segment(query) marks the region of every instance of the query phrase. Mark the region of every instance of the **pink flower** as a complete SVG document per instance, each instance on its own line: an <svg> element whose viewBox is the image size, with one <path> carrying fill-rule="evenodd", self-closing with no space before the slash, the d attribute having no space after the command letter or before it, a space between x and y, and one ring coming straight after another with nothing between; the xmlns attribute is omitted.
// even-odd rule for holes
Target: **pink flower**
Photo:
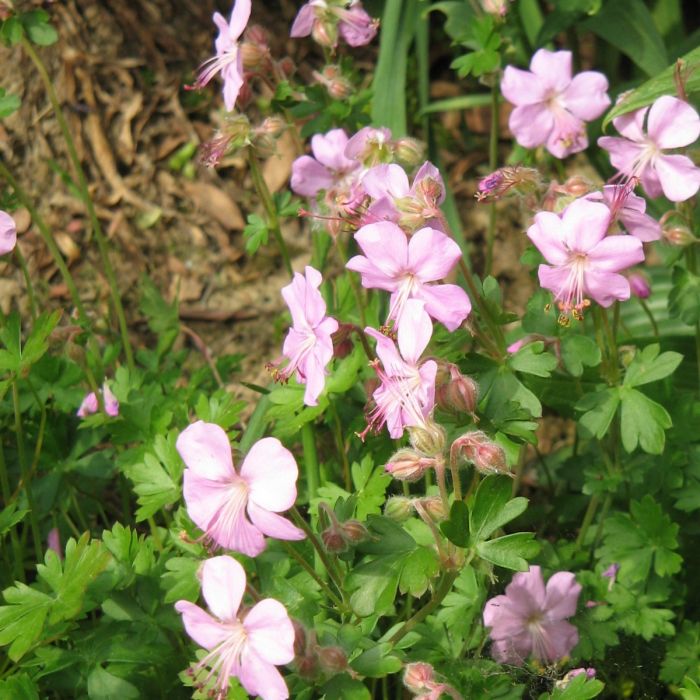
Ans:
<svg viewBox="0 0 700 700"><path fill-rule="evenodd" d="M263 438L253 445L238 472L234 468L229 440L224 430L217 425L198 421L183 431L177 439L176 447L187 467L184 473L183 491L188 513L195 524L205 532L205 536L220 546L256 557L265 547L264 535L286 540L304 539L304 533L278 514L292 507L296 499L296 484L298 469L293 456L276 438Z"/></svg>
<svg viewBox="0 0 700 700"><path fill-rule="evenodd" d="M376 360L374 366L382 385L372 393L375 405L368 417L368 426L362 437L369 430L377 431L385 422L391 438L400 438L406 426L423 426L435 406L435 380L438 366L434 360L418 362L432 335L432 324L424 310L422 301L410 299L406 302L404 321L398 328L398 350L394 341L372 328L366 328L365 332L377 340L376 352L382 364L381 368Z"/></svg>
<svg viewBox="0 0 700 700"><path fill-rule="evenodd" d="M692 144L700 134L700 118L694 108L682 100L669 96L662 96L655 101L652 106L628 113L614 119L613 123L622 137L600 137L597 145L609 151L612 165L629 179L639 179L646 193L651 197L659 197L662 193L670 200L675 202L684 201L695 195L700 187L700 169L685 155L667 155L663 149L677 149ZM643 129L646 118L646 134Z"/></svg>
<svg viewBox="0 0 700 700"><path fill-rule="evenodd" d="M641 299L647 299L651 294L651 289L648 278L642 273L638 272L631 273L628 278L630 285L631 293L635 296Z"/></svg>
<svg viewBox="0 0 700 700"><path fill-rule="evenodd" d="M620 184L605 185L602 192L596 192L586 195L586 199L593 201L603 201L610 209L613 220L618 219L629 233L644 242L659 240L662 235L662 229L660 223L646 213L646 200L634 194L629 186Z"/></svg>
<svg viewBox="0 0 700 700"><path fill-rule="evenodd" d="M17 233L15 221L7 212L0 210L0 255L4 255L12 251L15 247L17 239Z"/></svg>
<svg viewBox="0 0 700 700"><path fill-rule="evenodd" d="M445 195L444 183L438 169L432 164L426 161L417 172L411 186L404 169L396 164L383 164L372 167L362 178L362 185L367 194L376 200L369 208L369 217L375 220L389 220L411 229L427 224L439 229L441 216L440 205L444 201Z"/></svg>
<svg viewBox="0 0 700 700"><path fill-rule="evenodd" d="M388 128L367 126L361 129L349 139L345 149L345 157L360 161L366 168L392 159L395 148L391 132Z"/></svg>
<svg viewBox="0 0 700 700"><path fill-rule="evenodd" d="M218 556L205 561L201 568L202 594L213 616L188 600L179 600L174 607L181 614L186 631L195 642L209 652L194 668L195 672L205 668L211 669L203 684L204 686L215 676L216 698L227 698L230 678L235 676L250 696L258 696L265 700L287 700L289 694L285 681L276 666L289 663L294 659L294 628L284 606L274 599L263 599L241 616L239 610L246 586L246 574L239 562L228 556Z"/></svg>
<svg viewBox="0 0 700 700"><path fill-rule="evenodd" d="M336 320L326 315L326 304L318 289L322 281L321 273L308 265L305 269L305 277L296 272L293 281L282 289L282 294L291 312L293 324L283 344L283 356L288 359L287 365L281 370L274 368L274 362L269 365L278 381L286 381L294 372L299 382L306 385L304 401L307 406L315 406L318 402L318 397L323 390L327 373L326 367L333 356L332 334L338 330L338 324Z"/></svg>
<svg viewBox="0 0 700 700"><path fill-rule="evenodd" d="M604 307L610 306L614 300L627 300L630 295L629 281L618 271L641 262L644 258L642 242L633 236L623 235L606 236L611 216L607 206L583 198L571 203L560 216L551 212L539 212L535 217L535 222L527 231L528 236L551 265L539 265L539 280L542 287L554 293L556 302L561 312L560 323L567 324L569 314L576 319L581 319L584 308L591 304L588 296Z"/></svg>
<svg viewBox="0 0 700 700"><path fill-rule="evenodd" d="M582 72L572 78L572 53L567 51L552 52L542 48L533 55L528 72L511 66L506 67L501 85L503 96L516 106L509 119L509 126L519 144L527 148L533 148L544 145L551 154L559 158L584 150L589 145L584 122L593 120L601 115L611 102L607 94L608 82L602 73L591 71Z"/></svg>
<svg viewBox="0 0 700 700"><path fill-rule="evenodd" d="M427 314L441 322L451 331L457 329L471 311L471 303L465 291L455 284L431 284L449 274L461 256L461 252L457 244L441 231L427 227L420 229L408 239L400 227L392 222L385 221L364 226L355 233L355 238L365 255L358 255L349 260L346 267L361 274L364 288L378 288L391 292L389 319L393 319L400 328L407 299L421 299L424 303Z"/></svg>
<svg viewBox="0 0 700 700"><path fill-rule="evenodd" d="M102 386L102 391L105 413L111 417L117 417L119 414L119 402L110 389L105 381ZM97 397L94 392L89 392L84 398L76 414L79 417L84 418L89 415L97 413L99 407Z"/></svg>
<svg viewBox="0 0 700 700"><path fill-rule="evenodd" d="M487 601L483 614L484 625L490 628L489 634L493 642L491 649L493 657L499 662L520 665L529 656L544 662L554 662L569 655L578 641L578 630L565 619L574 615L582 586L575 581L574 573L558 572L551 577L545 587L539 566L531 566L528 572L515 574L504 595L499 595Z"/></svg>
<svg viewBox="0 0 700 700"><path fill-rule="evenodd" d="M314 157L306 155L297 158L292 165L291 188L296 193L307 197L314 198L322 191L345 191L356 182L356 175L361 166L358 160L345 156L345 151L348 141L347 135L343 129L333 129L324 135L318 134L314 135L311 140L311 147Z"/></svg>
<svg viewBox="0 0 700 700"><path fill-rule="evenodd" d="M58 528L54 527L48 532L47 539L47 548L54 551L57 555L59 559L63 560L64 557L63 552L61 545L60 533Z"/></svg>
<svg viewBox="0 0 700 700"><path fill-rule="evenodd" d="M224 83L223 93L225 106L227 111L233 110L244 80L242 55L239 50L238 41L249 20L251 9L251 0L236 0L228 23L219 12L214 13L213 20L219 30L219 35L215 41L216 55L202 64L192 89L200 89L207 85L217 73L221 73Z"/></svg>
<svg viewBox="0 0 700 700"><path fill-rule="evenodd" d="M372 19L362 7L360 0L353 0L349 3L345 0L309 0L299 11L295 19L290 32L291 38L299 38L312 35L317 42L330 48L335 48L337 44L338 32L349 45L355 47L365 45L372 41L377 32L378 21Z"/></svg>

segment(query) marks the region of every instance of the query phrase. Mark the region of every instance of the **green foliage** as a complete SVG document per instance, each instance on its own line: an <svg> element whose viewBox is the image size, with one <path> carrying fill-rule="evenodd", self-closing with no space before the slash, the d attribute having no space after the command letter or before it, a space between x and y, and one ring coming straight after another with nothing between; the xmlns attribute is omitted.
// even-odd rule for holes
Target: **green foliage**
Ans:
<svg viewBox="0 0 700 700"><path fill-rule="evenodd" d="M16 95L7 93L4 88L0 88L0 119L3 119L9 116L19 109L21 102L20 98Z"/></svg>
<svg viewBox="0 0 700 700"><path fill-rule="evenodd" d="M565 687L561 688L555 688L551 694L540 696L542 698L550 698L553 700L586 700L597 697L604 690L604 684L600 681L596 679L588 679L585 674L580 674L566 683Z"/></svg>
<svg viewBox="0 0 700 700"><path fill-rule="evenodd" d="M451 66L461 78L471 75L478 77L496 70L500 67L501 59L499 49L502 40L492 16L487 15L475 19L468 25L469 29L460 37L461 44L472 51L457 58L452 62Z"/></svg>
<svg viewBox="0 0 700 700"><path fill-rule="evenodd" d="M48 12L38 9L19 15L19 18L26 33L30 41L40 46L48 46L54 44L58 39L58 34L54 27L50 24Z"/></svg>
<svg viewBox="0 0 700 700"><path fill-rule="evenodd" d="M686 620L676 637L669 643L659 676L663 682L679 684L686 676L696 682L700 680L700 624Z"/></svg>
<svg viewBox="0 0 700 700"><path fill-rule="evenodd" d="M601 361L601 353L599 348L593 339L585 335L574 334L567 334L562 338L561 349L562 362L571 375L578 378L583 374L584 366L589 367L597 367Z"/></svg>

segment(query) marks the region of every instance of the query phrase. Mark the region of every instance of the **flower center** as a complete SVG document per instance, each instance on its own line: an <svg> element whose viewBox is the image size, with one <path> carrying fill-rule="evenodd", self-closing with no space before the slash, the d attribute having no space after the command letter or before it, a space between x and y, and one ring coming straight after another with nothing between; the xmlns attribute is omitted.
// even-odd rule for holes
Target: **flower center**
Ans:
<svg viewBox="0 0 700 700"><path fill-rule="evenodd" d="M572 251L566 264L568 271L567 276L556 296L555 300L561 313L558 320L561 326L570 326L570 316L579 321L583 319L583 310L590 305L590 300L585 297L585 273L587 265L587 254L576 251Z"/></svg>
<svg viewBox="0 0 700 700"><path fill-rule="evenodd" d="M231 676L238 676L242 658L247 642L247 633L242 623L238 619L220 623L221 627L231 632L229 636L216 646L199 662L194 666L193 671L196 673L204 668L210 668L209 672L205 678L196 684L203 690L214 676L216 676L214 696L217 700L222 700L227 697L228 693L229 680Z"/></svg>

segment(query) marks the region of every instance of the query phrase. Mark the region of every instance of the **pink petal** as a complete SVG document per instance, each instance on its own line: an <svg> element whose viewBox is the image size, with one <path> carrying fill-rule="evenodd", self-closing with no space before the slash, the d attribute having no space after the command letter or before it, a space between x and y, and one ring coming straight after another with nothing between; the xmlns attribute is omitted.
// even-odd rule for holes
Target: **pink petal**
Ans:
<svg viewBox="0 0 700 700"><path fill-rule="evenodd" d="M334 180L332 175L329 170L315 159L307 155L296 158L292 165L291 188L295 193L306 197L314 197L322 190L326 190L333 186Z"/></svg>
<svg viewBox="0 0 700 700"><path fill-rule="evenodd" d="M673 202L682 202L694 196L700 187L700 170L687 156L679 155L665 155L655 158L653 166L656 172L665 196Z"/></svg>
<svg viewBox="0 0 700 700"><path fill-rule="evenodd" d="M244 82L242 63L242 56L239 52L236 63L229 64L222 70L222 77L224 81L223 93L225 106L227 111L233 111L235 106L236 101L241 88Z"/></svg>
<svg viewBox="0 0 700 700"><path fill-rule="evenodd" d="M651 198L661 197L663 194L663 190L658 173L654 166L648 164L640 174L640 179L641 185L647 195Z"/></svg>
<svg viewBox="0 0 700 700"><path fill-rule="evenodd" d="M94 392L89 392L84 398L76 414L78 417L82 418L96 413L99 407L97 397Z"/></svg>
<svg viewBox="0 0 700 700"><path fill-rule="evenodd" d="M296 483L298 476L298 468L295 460L290 451L285 448L277 438L268 437L257 441L250 449L241 467L240 474L250 487L249 500L267 510L278 512L289 509L295 502L297 493L296 488Z"/></svg>
<svg viewBox="0 0 700 700"><path fill-rule="evenodd" d="M622 137L637 142L643 142L646 137L643 130L644 121L649 108L645 107L640 109L629 112L613 119L613 124Z"/></svg>
<svg viewBox="0 0 700 700"><path fill-rule="evenodd" d="M413 234L408 244L408 263L407 268L422 282L436 281L445 277L450 273L461 256L461 251L458 245L444 233L431 228L422 228Z"/></svg>
<svg viewBox="0 0 700 700"><path fill-rule="evenodd" d="M318 289L322 281L321 273L309 265L305 269L305 276L295 272L292 282L288 285L282 288L281 293L291 312L294 327L298 330L306 330L314 327L324 318L326 311L326 304Z"/></svg>
<svg viewBox="0 0 700 700"><path fill-rule="evenodd" d="M538 212L534 218L534 224L526 231L528 236L547 261L555 265L562 265L566 263L569 256L569 252L564 244L564 227L561 217L551 212Z"/></svg>
<svg viewBox="0 0 700 700"><path fill-rule="evenodd" d="M494 641L491 646L491 651L493 658L501 663L505 663L518 666L522 665L524 661L531 653L531 637L527 634L506 639Z"/></svg>
<svg viewBox="0 0 700 700"><path fill-rule="evenodd" d="M263 508L259 506L251 500L248 505L248 514L255 526L267 536L282 540L301 540L305 538L304 532L295 526L287 519Z"/></svg>
<svg viewBox="0 0 700 700"><path fill-rule="evenodd" d="M585 125L582 121L565 109L561 108L561 110L555 113L553 127L546 141L546 149L557 158L563 158L586 149L588 145L587 135Z"/></svg>
<svg viewBox="0 0 700 700"><path fill-rule="evenodd" d="M236 622L239 608L246 586L246 574L240 563L231 557L223 555L210 558L204 561L201 568L202 594L210 610L222 622Z"/></svg>
<svg viewBox="0 0 700 700"><path fill-rule="evenodd" d="M250 646L246 645L238 672L238 677L245 690L253 697L259 696L263 700L287 700L289 693L283 678L275 666L262 659Z"/></svg>
<svg viewBox="0 0 700 700"><path fill-rule="evenodd" d="M634 209L630 209L624 206L620 211L618 216L628 233L643 242L649 242L659 240L662 235L662 228L658 221L646 214Z"/></svg>
<svg viewBox="0 0 700 700"><path fill-rule="evenodd" d="M515 598L525 593L532 605L542 609L545 602L545 587L540 567L534 565L530 567L528 572L520 572L515 574L511 582L506 588L506 594L512 602ZM529 607L522 608L523 612L531 611Z"/></svg>
<svg viewBox="0 0 700 700"><path fill-rule="evenodd" d="M553 662L570 655L571 652L578 642L579 637L578 630L568 622L564 621L559 621L545 625L542 633L540 645L536 643L536 638L533 639L533 647L532 656L542 661Z"/></svg>
<svg viewBox="0 0 700 700"><path fill-rule="evenodd" d="M376 353L381 361L386 373L390 376L402 376L406 374L406 364L399 353L395 343L385 335L368 326L364 332L377 341Z"/></svg>
<svg viewBox="0 0 700 700"><path fill-rule="evenodd" d="M295 631L285 607L275 599L264 599L255 605L245 617L243 625L246 631L250 648L264 660L271 664L277 665L290 663L294 658L294 649Z"/></svg>
<svg viewBox="0 0 700 700"><path fill-rule="evenodd" d="M606 234L610 223L611 214L609 209L605 204L591 201L581 197L568 205L562 215L565 241L570 250L580 253L586 253L602 240Z"/></svg>
<svg viewBox="0 0 700 700"><path fill-rule="evenodd" d="M587 252L587 259L593 269L608 272L616 272L644 261L644 254L642 242L634 236L622 235L611 235L603 239Z"/></svg>
<svg viewBox="0 0 700 700"><path fill-rule="evenodd" d="M398 277L398 270L393 270L388 274L381 270L368 258L359 254L350 259L346 265L347 269L360 273L362 286L371 289L381 289L392 292L396 290L400 285Z"/></svg>
<svg viewBox="0 0 700 700"><path fill-rule="evenodd" d="M545 144L554 126L554 119L552 111L546 107L545 103L539 103L516 107L511 114L509 120L509 126L519 144L526 148L534 148Z"/></svg>
<svg viewBox="0 0 700 700"><path fill-rule="evenodd" d="M399 325L397 337L398 346L403 357L409 364L416 365L432 336L432 324L428 315L424 310L424 303L416 299L410 299L406 301Z"/></svg>
<svg viewBox="0 0 700 700"><path fill-rule="evenodd" d="M656 100L650 108L647 123L647 131L649 136L659 148L669 149L683 147L694 143L700 135L700 118L695 109L686 102L671 96L665 95Z"/></svg>
<svg viewBox="0 0 700 700"><path fill-rule="evenodd" d="M538 270L538 278L541 287L550 291L557 297L562 293L565 295L569 285L569 269L566 267L553 267L548 265L540 264Z"/></svg>
<svg viewBox="0 0 700 700"><path fill-rule="evenodd" d="M531 72L515 68L511 66L506 66L501 83L501 92L507 101L517 106L532 105L544 101L547 93L547 84Z"/></svg>
<svg viewBox="0 0 700 700"><path fill-rule="evenodd" d="M248 23L251 11L251 0L236 0L233 8L229 26L229 32L232 40L237 40L243 32Z"/></svg>
<svg viewBox="0 0 700 700"><path fill-rule="evenodd" d="M459 286L451 284L443 284L439 285L421 285L415 296L425 302L425 311L433 318L440 322L451 332L458 328L471 312L472 305L467 293Z"/></svg>
<svg viewBox="0 0 700 700"><path fill-rule="evenodd" d="M179 436L176 442L176 448L187 467L197 476L201 478L226 484L230 483L236 475L233 465L230 442L224 430L218 425L197 421L184 430Z"/></svg>
<svg viewBox="0 0 700 700"><path fill-rule="evenodd" d="M324 135L320 134L314 135L311 140L311 145L312 151L317 160L331 170L337 172L344 172L352 170L358 167L358 163L352 159L346 158L344 153L348 142L348 138L346 132L342 129L332 129Z"/></svg>
<svg viewBox="0 0 700 700"><path fill-rule="evenodd" d="M530 70L549 88L560 92L564 91L571 81L572 69L572 55L570 51L562 51L552 52L546 49L539 49L532 57L530 65Z"/></svg>
<svg viewBox="0 0 700 700"><path fill-rule="evenodd" d="M105 413L111 417L115 417L119 415L119 402L105 381L102 388L103 397L105 409Z"/></svg>
<svg viewBox="0 0 700 700"><path fill-rule="evenodd" d="M576 612L578 599L583 586L576 582L575 575L570 572L556 572L548 581L546 585L546 596L544 607L548 619L553 621L565 619L573 616Z"/></svg>
<svg viewBox="0 0 700 700"><path fill-rule="evenodd" d="M415 194L419 188L420 183L426 179L430 179L438 183L441 193L437 201L438 205L444 201L445 193L444 181L438 168L427 160L419 169L415 176L410 190L410 194Z"/></svg>
<svg viewBox="0 0 700 700"><path fill-rule="evenodd" d="M607 78L601 73L593 71L586 71L576 75L563 93L561 99L567 109L577 117L585 121L590 121L601 116L612 102L607 94L608 84Z"/></svg>
<svg viewBox="0 0 700 700"><path fill-rule="evenodd" d="M314 22L316 17L314 8L308 3L301 7L294 21L290 31L290 37L295 38L299 38L307 36L311 34Z"/></svg>
<svg viewBox="0 0 700 700"><path fill-rule="evenodd" d="M610 153L610 158L612 165L625 175L631 176L634 172L635 164L645 146L642 144L624 138L612 137L600 137L597 142L598 146L606 150Z"/></svg>
<svg viewBox="0 0 700 700"><path fill-rule="evenodd" d="M604 307L609 307L615 300L622 301L629 299L630 295L630 287L627 278L622 275L611 272L599 272L592 270L587 270L584 276L586 293L599 304Z"/></svg>
<svg viewBox="0 0 700 700"><path fill-rule="evenodd" d="M408 243L406 235L399 226L391 222L380 222L364 226L355 233L355 239L370 262L375 268L389 278L396 278L407 269L408 258ZM353 268L348 265L349 269Z"/></svg>
<svg viewBox="0 0 700 700"><path fill-rule="evenodd" d="M15 248L17 237L16 225L14 219L7 212L0 210L0 255L4 255L10 252Z"/></svg>
<svg viewBox="0 0 700 700"><path fill-rule="evenodd" d="M198 606L186 600L180 600L175 603L175 608L178 613L182 614L183 624L189 636L200 646L205 649L210 650L225 641L230 635L230 630L212 617Z"/></svg>
<svg viewBox="0 0 700 700"><path fill-rule="evenodd" d="M409 185L408 178L404 170L401 166L394 164L383 164L371 167L362 178L362 184L368 195L375 199L379 199L384 197L397 198L401 198L409 195Z"/></svg>
<svg viewBox="0 0 700 700"><path fill-rule="evenodd" d="M484 607L483 614L483 624L488 627L493 627L503 607L508 604L508 598L504 595L499 595L487 601Z"/></svg>
<svg viewBox="0 0 700 700"><path fill-rule="evenodd" d="M348 44L353 47L358 47L370 43L376 34L378 26L367 13L364 9L357 5L352 5L349 9L342 14L342 18L339 24L339 31L341 35Z"/></svg>

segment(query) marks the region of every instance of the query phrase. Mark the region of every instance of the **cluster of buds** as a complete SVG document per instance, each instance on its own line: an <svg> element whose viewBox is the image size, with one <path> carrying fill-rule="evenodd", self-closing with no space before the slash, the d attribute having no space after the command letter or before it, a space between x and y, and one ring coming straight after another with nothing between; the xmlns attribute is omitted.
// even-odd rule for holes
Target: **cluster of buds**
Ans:
<svg viewBox="0 0 700 700"><path fill-rule="evenodd" d="M563 184L559 184L555 179L551 182L543 199L541 207L544 211L560 212L569 204L574 200L584 196L594 191L595 185L579 174L568 179Z"/></svg>
<svg viewBox="0 0 700 700"><path fill-rule="evenodd" d="M350 519L341 523L338 519L333 511L326 503L322 502L319 506L319 514L323 513L329 522L328 527L321 532L321 539L326 550L331 553L341 553L347 551L349 547L354 546L364 541L369 537L369 533L366 527L356 519Z"/></svg>
<svg viewBox="0 0 700 700"><path fill-rule="evenodd" d="M247 117L242 114L232 114L227 116L222 126L209 141L202 144L199 153L199 159L202 164L208 167L217 167L224 157L234 153L238 150L251 144L251 125Z"/></svg>
<svg viewBox="0 0 700 700"><path fill-rule="evenodd" d="M414 694L414 700L437 700L444 695L447 695L455 700L461 700L461 696L454 688L447 684L436 680L434 668L429 664L422 662L408 663L405 668L403 681L405 686L410 692Z"/></svg>
<svg viewBox="0 0 700 700"><path fill-rule="evenodd" d="M440 522L446 519L448 515L443 500L438 496L428 496L420 498L410 498L402 496L393 496L388 499L384 507L384 515L392 520L396 522L404 522L413 514L414 510L422 517L426 514L430 520L436 522Z"/></svg>
<svg viewBox="0 0 700 700"><path fill-rule="evenodd" d="M458 464L461 459L472 463L477 471L483 474L503 474L513 477L514 475L508 469L505 452L502 447L493 442L483 431L473 431L464 434L454 441L450 449L450 457L453 464Z"/></svg>
<svg viewBox="0 0 700 700"><path fill-rule="evenodd" d="M325 87L330 97L336 100L345 100L353 93L353 86L349 79L343 75L340 66L332 64L328 64L320 71L313 71L312 76L317 83Z"/></svg>
<svg viewBox="0 0 700 700"><path fill-rule="evenodd" d="M422 478L426 471L436 466L437 460L433 457L428 457L415 449L409 448L402 448L395 453L385 465L385 470L395 478L400 481L413 482Z"/></svg>
<svg viewBox="0 0 700 700"><path fill-rule="evenodd" d="M314 679L322 675L330 677L349 670L347 655L340 646L322 646L318 644L315 632L306 630L299 621L293 620L295 635L294 647L295 655L295 664L298 672L303 678Z"/></svg>
<svg viewBox="0 0 700 700"><path fill-rule="evenodd" d="M499 200L508 195L527 195L537 191L541 184L539 172L533 168L528 168L516 165L503 167L480 180L478 184L478 190L475 195L478 202L491 202Z"/></svg>
<svg viewBox="0 0 700 700"><path fill-rule="evenodd" d="M473 379L461 373L458 367L452 363L440 363L436 379L435 396L437 405L444 410L452 412L464 413L470 415L475 422L479 419L475 415L479 392L479 387Z"/></svg>

